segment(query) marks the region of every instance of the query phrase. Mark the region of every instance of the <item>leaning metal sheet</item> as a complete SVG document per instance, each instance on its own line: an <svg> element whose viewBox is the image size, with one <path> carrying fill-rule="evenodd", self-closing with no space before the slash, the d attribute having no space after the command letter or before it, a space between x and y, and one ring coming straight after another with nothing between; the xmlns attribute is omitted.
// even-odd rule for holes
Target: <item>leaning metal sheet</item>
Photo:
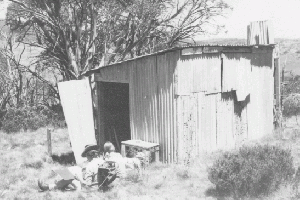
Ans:
<svg viewBox="0 0 300 200"><path fill-rule="evenodd" d="M75 157L77 164L82 164L86 159L80 156L86 144L96 144L94 125L92 105L91 91L88 80L74 80L72 81L62 82L58 84L59 92L67 125L72 147Z"/></svg>

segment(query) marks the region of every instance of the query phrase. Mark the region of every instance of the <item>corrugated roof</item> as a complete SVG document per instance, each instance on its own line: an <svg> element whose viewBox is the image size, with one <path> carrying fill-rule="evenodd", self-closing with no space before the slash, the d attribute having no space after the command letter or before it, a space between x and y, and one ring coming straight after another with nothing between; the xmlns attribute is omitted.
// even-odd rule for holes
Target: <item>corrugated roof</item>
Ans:
<svg viewBox="0 0 300 200"><path fill-rule="evenodd" d="M136 60L147 56L151 56L160 54L172 51L185 49L190 48L209 47L226 47L226 49L241 47L249 47L247 48L259 47L263 48L264 47L268 47L275 48L276 44L271 44L261 45L263 44L257 45L238 44L231 45L233 44L199 44L195 45L188 45L170 48L166 49L153 53L140 56L117 62L90 70L84 73L83 76L88 76L88 75L97 71L102 68L107 67L108 67L125 62L130 61Z"/></svg>

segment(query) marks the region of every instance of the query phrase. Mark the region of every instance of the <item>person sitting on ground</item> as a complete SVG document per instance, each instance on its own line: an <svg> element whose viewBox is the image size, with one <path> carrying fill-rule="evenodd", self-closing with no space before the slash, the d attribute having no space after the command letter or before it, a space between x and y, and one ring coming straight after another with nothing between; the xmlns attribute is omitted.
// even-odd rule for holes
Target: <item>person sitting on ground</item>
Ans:
<svg viewBox="0 0 300 200"><path fill-rule="evenodd" d="M68 180L64 180L64 179L54 182L56 183L50 184L46 184L40 179L38 180L38 184L39 188L43 191L50 190L63 190L67 189L76 190L81 190L81 185L84 185L89 187L95 185L97 185L97 179L98 167L102 165L104 162L103 158L99 158L98 149L100 148L96 145L86 145L84 150L81 156L83 157L87 157L88 162L85 169L78 166L76 166L68 167L68 170L74 175L74 179Z"/></svg>
<svg viewBox="0 0 300 200"><path fill-rule="evenodd" d="M115 164L116 169L115 170L116 176L117 178L121 178L125 177L126 173L126 169L124 160L121 154L117 152L115 152L115 146L109 141L107 141L104 145L104 160L110 162L114 162Z"/></svg>
<svg viewBox="0 0 300 200"><path fill-rule="evenodd" d="M122 178L126 177L127 173L125 173L129 170L137 169L140 173L141 171L141 162L140 157L135 156L137 157L132 156L131 158L125 157L123 157L120 153L116 152L115 151L115 146L109 141L104 144L104 160L108 161L112 161L116 163L117 167L116 169L117 175L117 177ZM140 154L144 155L141 151Z"/></svg>
<svg viewBox="0 0 300 200"><path fill-rule="evenodd" d="M125 161L125 164L126 168L131 169L137 169L140 173L143 165L144 168L145 166L145 159L146 157L144 153L143 152L139 152L136 150L131 150L131 151L127 153L126 157L124 157Z"/></svg>

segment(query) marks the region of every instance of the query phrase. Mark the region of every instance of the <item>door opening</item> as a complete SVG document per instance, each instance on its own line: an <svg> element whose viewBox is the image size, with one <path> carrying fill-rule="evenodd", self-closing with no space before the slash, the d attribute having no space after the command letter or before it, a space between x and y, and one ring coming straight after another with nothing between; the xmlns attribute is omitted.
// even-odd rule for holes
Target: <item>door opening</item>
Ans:
<svg viewBox="0 0 300 200"><path fill-rule="evenodd" d="M113 143L116 147L116 151L120 152L121 148L121 141L130 140L131 138L130 124L129 105L129 84L127 83L103 82L100 82L100 107L101 107L100 118L103 120L102 125L102 138L106 139L102 143L109 141Z"/></svg>

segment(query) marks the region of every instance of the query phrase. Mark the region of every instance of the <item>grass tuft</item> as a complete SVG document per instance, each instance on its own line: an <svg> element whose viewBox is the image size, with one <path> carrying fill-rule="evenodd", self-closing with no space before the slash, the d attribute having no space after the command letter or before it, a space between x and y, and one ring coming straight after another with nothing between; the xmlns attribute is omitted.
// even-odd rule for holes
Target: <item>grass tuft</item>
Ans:
<svg viewBox="0 0 300 200"><path fill-rule="evenodd" d="M182 180L185 180L190 178L190 171L189 173L188 169L179 169L176 173L177 177Z"/></svg>
<svg viewBox="0 0 300 200"><path fill-rule="evenodd" d="M162 181L161 183L159 183L155 184L154 188L158 190L159 189L162 187L163 183Z"/></svg>
<svg viewBox="0 0 300 200"><path fill-rule="evenodd" d="M126 177L125 180L128 181L135 183L139 183L143 181L141 177L141 176L138 171L134 170L132 171L130 171L128 172Z"/></svg>
<svg viewBox="0 0 300 200"><path fill-rule="evenodd" d="M78 195L78 200L85 200L86 199L80 192Z"/></svg>
<svg viewBox="0 0 300 200"><path fill-rule="evenodd" d="M46 193L43 197L43 199L48 200L54 199L53 198L50 191L46 192Z"/></svg>
<svg viewBox="0 0 300 200"><path fill-rule="evenodd" d="M28 162L27 162L22 165L23 167L28 168L41 169L43 166L43 162L39 160L36 161Z"/></svg>
<svg viewBox="0 0 300 200"><path fill-rule="evenodd" d="M52 178L56 177L57 174L53 171L51 170L49 173L48 177L47 175L48 179L52 179Z"/></svg>

